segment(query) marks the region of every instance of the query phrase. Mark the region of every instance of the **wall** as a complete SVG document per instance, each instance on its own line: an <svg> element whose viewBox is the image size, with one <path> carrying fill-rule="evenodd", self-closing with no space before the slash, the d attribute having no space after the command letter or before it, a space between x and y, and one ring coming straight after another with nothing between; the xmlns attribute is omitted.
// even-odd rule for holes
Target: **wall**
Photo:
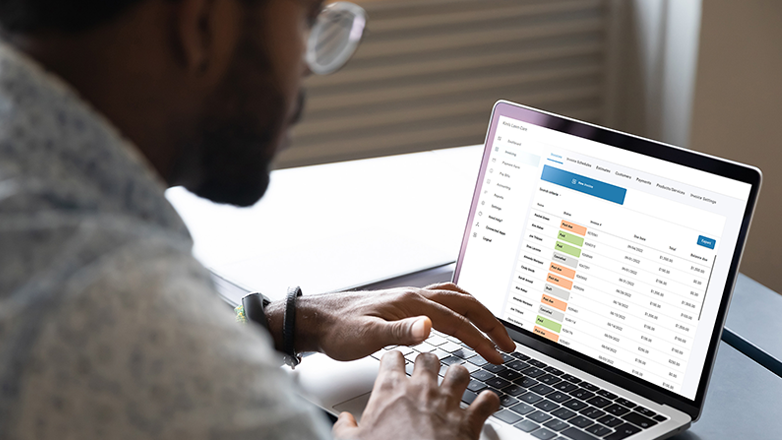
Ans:
<svg viewBox="0 0 782 440"><path fill-rule="evenodd" d="M782 142L782 12L782 2L775 0L703 0L701 42L694 106L691 143L693 149L756 165L764 171L764 181L758 204L757 214L752 226L741 271L778 292L782 292L782 234L780 228L782 189Z"/></svg>

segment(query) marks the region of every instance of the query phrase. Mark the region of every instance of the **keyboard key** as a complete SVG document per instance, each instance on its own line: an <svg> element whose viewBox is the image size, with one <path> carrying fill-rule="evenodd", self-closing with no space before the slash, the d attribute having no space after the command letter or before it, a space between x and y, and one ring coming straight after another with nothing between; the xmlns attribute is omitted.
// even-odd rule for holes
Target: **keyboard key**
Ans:
<svg viewBox="0 0 782 440"><path fill-rule="evenodd" d="M480 369L481 368L473 364L467 362L460 364L470 373L472 373Z"/></svg>
<svg viewBox="0 0 782 440"><path fill-rule="evenodd" d="M535 378L536 378L545 374L546 373L542 370L536 367L531 367L521 371L526 375L530 377Z"/></svg>
<svg viewBox="0 0 782 440"><path fill-rule="evenodd" d="M552 419L552 420L544 424L545 427L554 431L560 431L570 426L569 424L564 422L564 421L557 419Z"/></svg>
<svg viewBox="0 0 782 440"><path fill-rule="evenodd" d="M477 394L469 390L466 390L463 395L462 400L464 402L468 404L468 405L472 403L477 397Z"/></svg>
<svg viewBox="0 0 782 440"><path fill-rule="evenodd" d="M540 382L549 385L553 385L562 381L563 380L551 374L546 374L536 379Z"/></svg>
<svg viewBox="0 0 782 440"><path fill-rule="evenodd" d="M623 419L636 425L644 429L646 429L659 423L655 421L638 413L634 411L622 416Z"/></svg>
<svg viewBox="0 0 782 440"><path fill-rule="evenodd" d="M414 365L413 363L409 363L405 365L405 371L408 376L412 376L414 369Z"/></svg>
<svg viewBox="0 0 782 440"><path fill-rule="evenodd" d="M576 415L576 413L566 408L561 408L551 413L553 415L563 420L567 420L571 418Z"/></svg>
<svg viewBox="0 0 782 440"><path fill-rule="evenodd" d="M554 388L548 386L543 384L540 384L533 387L529 388L529 390L544 396L551 393L555 391Z"/></svg>
<svg viewBox="0 0 782 440"><path fill-rule="evenodd" d="M626 407L631 409L638 405L626 399L622 398L617 398L619 399L615 399L615 402Z"/></svg>
<svg viewBox="0 0 782 440"><path fill-rule="evenodd" d="M471 350L463 348L459 348L459 349L453 352L452 355L464 359L469 359L469 358L477 355L477 353Z"/></svg>
<svg viewBox="0 0 782 440"><path fill-rule="evenodd" d="M544 370L556 376L560 376L560 375L564 374L564 372L554 367L550 366L549 366L544 369Z"/></svg>
<svg viewBox="0 0 782 440"><path fill-rule="evenodd" d="M599 437L602 437L613 432L613 430L599 424L595 424L586 429L586 431Z"/></svg>
<svg viewBox="0 0 782 440"><path fill-rule="evenodd" d="M449 357L451 354L449 352L442 350L439 348L436 349L436 350L432 352L438 359L443 359Z"/></svg>
<svg viewBox="0 0 782 440"><path fill-rule="evenodd" d="M579 411L589 406L585 403L581 401L574 399L570 400L562 405L574 411Z"/></svg>
<svg viewBox="0 0 782 440"><path fill-rule="evenodd" d="M515 383L523 387L527 388L538 385L540 383L534 379L527 377L522 378L524 379L516 380Z"/></svg>
<svg viewBox="0 0 782 440"><path fill-rule="evenodd" d="M589 407L580 411L580 414L586 417L593 419L597 419L606 415L606 413L594 407Z"/></svg>
<svg viewBox="0 0 782 440"><path fill-rule="evenodd" d="M449 341L448 340L445 344L438 346L439 349L452 353L458 350L462 349L462 348L459 344Z"/></svg>
<svg viewBox="0 0 782 440"><path fill-rule="evenodd" d="M608 440L620 440L624 439L641 431L641 429L632 425L626 422L625 424L618 426L613 434L608 435L605 439Z"/></svg>
<svg viewBox="0 0 782 440"><path fill-rule="evenodd" d="M548 440L552 439L558 435L556 433L544 428L542 428L537 430L532 433L532 436L542 440Z"/></svg>
<svg viewBox="0 0 782 440"><path fill-rule="evenodd" d="M653 416L654 421L663 422L667 420L667 417L662 415L658 415L660 414Z"/></svg>
<svg viewBox="0 0 782 440"><path fill-rule="evenodd" d="M530 359L530 357L522 353L518 352L512 352L511 355L523 361Z"/></svg>
<svg viewBox="0 0 782 440"><path fill-rule="evenodd" d="M419 353L412 351L409 353L404 355L405 359L410 362L412 362L414 363L416 358L419 354Z"/></svg>
<svg viewBox="0 0 782 440"><path fill-rule="evenodd" d="M488 386L479 381L472 379L468 385L467 389L474 392L478 393L484 389Z"/></svg>
<svg viewBox="0 0 782 440"><path fill-rule="evenodd" d="M495 365L490 363L485 365L482 368L493 373L498 373L502 371L506 371L508 369L507 368L501 365Z"/></svg>
<svg viewBox="0 0 782 440"><path fill-rule="evenodd" d="M444 377L447 371L448 367L447 365L441 365L438 374L440 377Z"/></svg>
<svg viewBox="0 0 782 440"><path fill-rule="evenodd" d="M441 359L441 363L448 365L460 364L464 362L464 360L456 356L451 355L443 359Z"/></svg>
<svg viewBox="0 0 782 440"><path fill-rule="evenodd" d="M510 410L511 410L522 415L526 415L536 410L535 409L534 407L525 403L520 403L510 408Z"/></svg>
<svg viewBox="0 0 782 440"><path fill-rule="evenodd" d="M504 394L500 399L500 404L502 408L513 406L520 402L519 401L513 397L506 394Z"/></svg>
<svg viewBox="0 0 782 440"><path fill-rule="evenodd" d="M543 369L549 366L548 365L538 360L534 359L530 359L526 361L532 365L542 369Z"/></svg>
<svg viewBox="0 0 782 440"><path fill-rule="evenodd" d="M497 376L502 377L502 378L510 381L514 381L523 377L523 375L519 372L508 369L509 370L502 371L498 373L497 372Z"/></svg>
<svg viewBox="0 0 782 440"><path fill-rule="evenodd" d="M542 423L551 419L553 417L548 414L544 412L540 411L536 411L526 416L529 419L534 421L538 423Z"/></svg>
<svg viewBox="0 0 782 440"><path fill-rule="evenodd" d="M520 360L516 360L512 362L510 362L505 364L505 366L513 370L517 371L521 371L530 367L531 366L527 363Z"/></svg>
<svg viewBox="0 0 782 440"><path fill-rule="evenodd" d="M539 428L539 425L529 420L524 420L513 426L525 432L531 432Z"/></svg>
<svg viewBox="0 0 782 440"><path fill-rule="evenodd" d="M506 409L504 409L494 414L494 417L498 418L504 422L509 424L513 424L517 422L523 418L516 413L513 412Z"/></svg>
<svg viewBox="0 0 782 440"><path fill-rule="evenodd" d="M552 412L560 408L560 406L549 400L545 399L533 405L537 408L546 412Z"/></svg>
<svg viewBox="0 0 782 440"><path fill-rule="evenodd" d="M595 394L597 394L602 397L611 400L616 399L618 396L606 390L600 390Z"/></svg>
<svg viewBox="0 0 782 440"><path fill-rule="evenodd" d="M615 404L613 404L603 409L607 412L613 415L617 416L621 416L629 412L630 412L630 410L622 406Z"/></svg>
<svg viewBox="0 0 782 440"><path fill-rule="evenodd" d="M611 415L607 415L597 420L599 422L609 427L615 427L624 423L623 420L622 420L617 417Z"/></svg>
<svg viewBox="0 0 782 440"><path fill-rule="evenodd" d="M421 353L426 353L435 351L436 347L424 341L424 342L416 346L412 347L414 351Z"/></svg>
<svg viewBox="0 0 782 440"><path fill-rule="evenodd" d="M429 344L436 347L444 344L448 342L445 338L435 335L429 337L426 341Z"/></svg>
<svg viewBox="0 0 782 440"><path fill-rule="evenodd" d="M508 395L515 397L527 391L523 388L513 383L510 387L503 388L503 392Z"/></svg>
<svg viewBox="0 0 782 440"><path fill-rule="evenodd" d="M511 382L508 381L499 377L494 377L484 381L484 384L485 383L490 386L500 390L511 385Z"/></svg>
<svg viewBox="0 0 782 440"><path fill-rule="evenodd" d="M500 353L503 359L503 363L507 363L515 360L515 358L509 354L505 353Z"/></svg>
<svg viewBox="0 0 782 440"><path fill-rule="evenodd" d="M538 402L544 398L532 392L529 392L519 397L519 400L531 404Z"/></svg>
<svg viewBox="0 0 782 440"><path fill-rule="evenodd" d="M596 396L592 398L587 400L587 402L596 407L601 408L605 407L611 403L609 400L599 396Z"/></svg>
<svg viewBox="0 0 782 440"><path fill-rule="evenodd" d="M583 381L582 380L576 377L569 374L563 374L561 377L561 378L566 380L575 384L578 384Z"/></svg>
<svg viewBox="0 0 782 440"><path fill-rule="evenodd" d="M468 359L467 360L468 363L478 366L483 366L489 363L488 362L482 357L479 354Z"/></svg>
<svg viewBox="0 0 782 440"><path fill-rule="evenodd" d="M585 428L595 423L590 419L583 416L577 416L567 421L571 424L580 428Z"/></svg>
<svg viewBox="0 0 782 440"><path fill-rule="evenodd" d="M571 399L571 396L562 392L558 391L554 392L546 397L560 404L565 402Z"/></svg>
<svg viewBox="0 0 782 440"><path fill-rule="evenodd" d="M584 400L590 399L595 396L595 394L591 392L590 392L583 388L582 387L569 393L572 396L579 399Z"/></svg>
<svg viewBox="0 0 782 440"><path fill-rule="evenodd" d="M571 427L563 431L559 434L565 435L564 436L574 440L597 440L597 437L595 437L590 434L585 433L585 432L572 427Z"/></svg>
<svg viewBox="0 0 782 440"><path fill-rule="evenodd" d="M483 370L478 370L470 374L472 377L480 381L485 381L494 377L496 377L494 375L487 371Z"/></svg>
<svg viewBox="0 0 782 440"><path fill-rule="evenodd" d="M595 392L600 390L600 388L592 384L588 383L584 383L580 385L582 386L582 387L591 392Z"/></svg>
<svg viewBox="0 0 782 440"><path fill-rule="evenodd" d="M569 393L575 390L579 389L579 387L578 386L566 381L564 381L554 385L554 388L559 391L566 393Z"/></svg>
<svg viewBox="0 0 782 440"><path fill-rule="evenodd" d="M647 417L652 417L652 418L658 414L651 410L644 407L639 406L634 409L634 410L642 415L646 416Z"/></svg>

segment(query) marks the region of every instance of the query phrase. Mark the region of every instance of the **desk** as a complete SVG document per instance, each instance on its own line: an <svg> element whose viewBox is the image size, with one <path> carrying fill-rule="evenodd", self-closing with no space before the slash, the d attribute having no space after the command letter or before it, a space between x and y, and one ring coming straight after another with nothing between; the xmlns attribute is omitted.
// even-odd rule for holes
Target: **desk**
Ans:
<svg viewBox="0 0 782 440"><path fill-rule="evenodd" d="M218 273L218 288L229 301L236 303L247 289L260 289L275 297L281 296L287 283L310 283L304 292L313 293L366 285L377 288L399 285L424 285L449 279L453 269L446 265L456 257L480 161L481 147L464 147L438 151L277 171L272 173L272 184L266 197L255 207L245 210L216 205L200 200L180 189L169 190L167 196L184 218L194 237L196 257ZM724 343L720 348L702 419L678 438L775 438L782 429L782 418L778 417L782 392L782 380ZM739 279L727 326L771 353L782 355L782 323L775 318L782 313L782 297L744 276ZM224 279L238 266L245 275L249 266L263 268L233 282ZM412 276L404 276L405 271L435 267ZM394 276L401 276L391 281L377 281Z"/></svg>

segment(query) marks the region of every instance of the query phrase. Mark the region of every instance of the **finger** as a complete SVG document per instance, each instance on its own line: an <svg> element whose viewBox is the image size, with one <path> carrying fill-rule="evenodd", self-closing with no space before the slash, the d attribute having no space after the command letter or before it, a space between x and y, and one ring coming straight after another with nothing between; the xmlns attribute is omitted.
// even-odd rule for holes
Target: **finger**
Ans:
<svg viewBox="0 0 782 440"><path fill-rule="evenodd" d="M419 316L395 321L387 321L380 318L372 319L368 325L367 335L368 339L374 341L376 345L382 346L397 345L418 345L428 338L432 327L432 322L430 318L426 316Z"/></svg>
<svg viewBox="0 0 782 440"><path fill-rule="evenodd" d="M421 353L416 357L413 374L413 377L428 377L435 380L438 376L440 366L440 362L436 355L429 353Z"/></svg>
<svg viewBox="0 0 782 440"><path fill-rule="evenodd" d="M387 375L392 375L396 373L403 373L404 371L405 360L401 352L397 350L390 350L383 355L381 359L378 376L378 379Z"/></svg>
<svg viewBox="0 0 782 440"><path fill-rule="evenodd" d="M493 392L488 390L481 393L466 410L466 420L468 424L468 428L475 438L479 437L482 429L488 417L495 413L499 408L500 404L498 396Z"/></svg>
<svg viewBox="0 0 782 440"><path fill-rule="evenodd" d="M348 412L341 412L331 431L336 439L344 439L353 438L354 434L358 427L357 423L353 415Z"/></svg>
<svg viewBox="0 0 782 440"><path fill-rule="evenodd" d="M419 295L421 303L415 306L416 312L424 314L430 317L434 327L435 328L459 339L474 349L487 360L496 364L500 364L504 361L502 357L496 349L494 343L473 326L471 322L464 316L458 313L437 301L431 300L424 295Z"/></svg>
<svg viewBox="0 0 782 440"><path fill-rule="evenodd" d="M442 304L467 318L477 327L491 338L499 347L507 352L515 350L515 344L508 334L503 324L482 304L473 296L452 284L439 286L442 288L421 292L427 298Z"/></svg>
<svg viewBox="0 0 782 440"><path fill-rule="evenodd" d="M460 404L463 395L470 381L470 376L468 370L464 367L460 365L451 365L447 370L445 376L441 385L441 389L449 396L452 403L457 406Z"/></svg>

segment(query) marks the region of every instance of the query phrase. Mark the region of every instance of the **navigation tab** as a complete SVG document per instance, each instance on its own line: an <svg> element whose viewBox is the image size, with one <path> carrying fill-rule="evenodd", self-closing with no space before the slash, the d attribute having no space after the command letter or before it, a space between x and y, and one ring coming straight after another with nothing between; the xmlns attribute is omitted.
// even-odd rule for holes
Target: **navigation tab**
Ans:
<svg viewBox="0 0 782 440"><path fill-rule="evenodd" d="M545 181L586 194L621 205L623 205L626 196L627 190L623 188L557 168L552 167L548 165L544 165L541 180Z"/></svg>

